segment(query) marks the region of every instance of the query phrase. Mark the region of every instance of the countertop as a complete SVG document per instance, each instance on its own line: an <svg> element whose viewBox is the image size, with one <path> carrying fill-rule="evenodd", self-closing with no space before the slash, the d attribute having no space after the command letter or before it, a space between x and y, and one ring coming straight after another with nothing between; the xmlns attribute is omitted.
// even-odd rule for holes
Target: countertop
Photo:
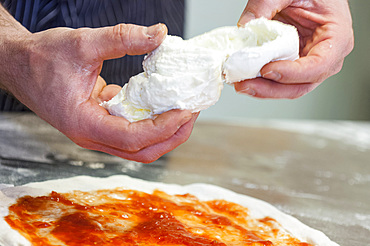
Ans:
<svg viewBox="0 0 370 246"><path fill-rule="evenodd" d="M55 129L31 113L1 113L0 118L0 183L7 184L20 185L30 182L84 175L104 177L116 174L123 174L146 180L180 184L199 183L208 183L216 185L269 202L284 212L290 214L310 226L322 231L341 246L359 246L370 245L370 122L328 121L251 120L241 122L197 122L189 140L178 148L151 164L144 164L126 160L95 151L86 150L76 145Z"/></svg>

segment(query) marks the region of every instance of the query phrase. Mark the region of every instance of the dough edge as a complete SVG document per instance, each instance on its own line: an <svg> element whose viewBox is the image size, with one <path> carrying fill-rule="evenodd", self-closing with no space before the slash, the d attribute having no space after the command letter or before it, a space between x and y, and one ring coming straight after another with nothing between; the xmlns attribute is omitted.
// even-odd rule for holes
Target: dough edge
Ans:
<svg viewBox="0 0 370 246"><path fill-rule="evenodd" d="M171 195L189 193L204 201L218 199L222 199L239 204L248 208L251 215L256 218L262 218L268 216L278 221L286 231L300 240L319 246L340 246L332 241L323 233L304 224L294 217L282 212L272 205L264 201L245 195L239 194L227 189L214 185L202 183L197 183L186 185L181 185L147 181L123 175L116 175L104 178L100 178L87 176L78 176L70 178L60 179L31 183L15 187L5 187L0 190L0 246L30 246L31 244L22 236L5 222L4 217L8 215L8 208L11 204L15 203L17 198L27 195L36 196L48 195L52 190L61 193L70 192L74 190L87 191L102 189L111 189L121 187L128 189L133 189L149 193L156 189L161 190Z"/></svg>

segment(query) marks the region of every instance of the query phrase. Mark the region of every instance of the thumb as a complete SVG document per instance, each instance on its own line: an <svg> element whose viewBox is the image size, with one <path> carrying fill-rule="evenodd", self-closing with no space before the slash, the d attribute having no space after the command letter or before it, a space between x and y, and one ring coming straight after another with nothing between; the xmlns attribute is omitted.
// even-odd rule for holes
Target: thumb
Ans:
<svg viewBox="0 0 370 246"><path fill-rule="evenodd" d="M257 18L264 17L268 19L272 19L275 15L288 6L293 1L289 0L249 0L238 22L238 26L243 26L251 20Z"/></svg>
<svg viewBox="0 0 370 246"><path fill-rule="evenodd" d="M99 59L103 60L119 58L126 55L140 55L148 53L158 47L164 40L167 34L167 27L163 24L158 24L148 27L130 24L119 24L115 26L93 29L91 31L90 39L91 48L96 51L91 53L97 55ZM92 57L95 61L96 57Z"/></svg>

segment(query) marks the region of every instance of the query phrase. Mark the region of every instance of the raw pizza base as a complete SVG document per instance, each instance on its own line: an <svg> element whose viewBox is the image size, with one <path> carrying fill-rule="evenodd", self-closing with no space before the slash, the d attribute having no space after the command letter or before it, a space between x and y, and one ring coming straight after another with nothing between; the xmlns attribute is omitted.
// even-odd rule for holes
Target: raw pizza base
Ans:
<svg viewBox="0 0 370 246"><path fill-rule="evenodd" d="M142 191L147 193L151 193L156 189L161 190L171 195L189 193L204 201L209 200L222 199L239 204L248 208L251 216L257 218L271 217L280 223L284 229L294 237L302 241L319 246L338 246L338 244L332 241L320 231L310 228L293 217L282 212L273 206L263 201L247 196L239 194L217 186L206 184L192 184L183 186L156 182L150 182L121 175L104 178L99 178L84 176L79 176L71 178L32 183L16 187L9 187L5 185L0 185L0 246L30 246L31 244L22 236L5 222L4 217L8 215L8 207L12 204L16 202L17 198L27 195L36 196L41 196L46 195L53 191L60 193L70 192L74 190L85 191L89 191L103 189L111 189L120 187Z"/></svg>

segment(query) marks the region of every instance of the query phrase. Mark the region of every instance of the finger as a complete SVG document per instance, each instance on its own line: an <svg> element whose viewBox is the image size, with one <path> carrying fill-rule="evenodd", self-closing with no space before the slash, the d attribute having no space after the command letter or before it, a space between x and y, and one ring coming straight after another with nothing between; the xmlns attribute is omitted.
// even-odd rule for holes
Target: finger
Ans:
<svg viewBox="0 0 370 246"><path fill-rule="evenodd" d="M154 161L165 154L171 151L180 145L187 141L190 136L196 119L199 114L193 114L192 118L186 124L182 125L176 133L167 140L144 149L141 151L130 155L130 158L135 158L133 159L139 160L144 163L149 163Z"/></svg>
<svg viewBox="0 0 370 246"><path fill-rule="evenodd" d="M180 127L191 119L192 115L189 111L183 110L172 110L160 115L154 120L149 119L131 123L124 118L110 115L105 109L101 107L92 99L83 105L80 111L84 113L80 117L79 130L73 138L74 141L89 140L98 143L103 143L111 147L132 152L136 152L146 147L163 141L170 138Z"/></svg>
<svg viewBox="0 0 370 246"><path fill-rule="evenodd" d="M283 84L279 83L269 80L261 78L257 78L236 83L234 83L234 87L237 93L246 94L251 96L259 98L288 99L293 99L298 98L308 93L313 90L319 85L318 83L314 84L307 83L305 84Z"/></svg>
<svg viewBox="0 0 370 246"><path fill-rule="evenodd" d="M120 24L113 27L107 27L94 29L90 29L87 35L87 41L90 45L88 47L96 52L91 52L93 56L90 58L94 60L97 57L102 60L112 59L121 57L125 55L139 55L148 53L158 47L162 42L166 36L167 32L167 27L163 24L158 24L153 26L147 27L130 24Z"/></svg>
<svg viewBox="0 0 370 246"><path fill-rule="evenodd" d="M289 0L249 0L238 22L238 26L243 26L251 20L257 18L264 17L268 19L272 19L275 15L283 9L287 7L293 1Z"/></svg>
<svg viewBox="0 0 370 246"><path fill-rule="evenodd" d="M100 76L99 75L94 86L93 90L91 94L91 98L96 99L94 100L99 100L99 96L106 86L106 83L104 79ZM101 101L97 102L100 103L100 102Z"/></svg>
<svg viewBox="0 0 370 246"><path fill-rule="evenodd" d="M316 45L308 52L307 56L302 57L294 61L280 61L272 62L264 66L261 70L262 77L282 83L316 83L321 82L330 76L340 71L343 61L343 57L336 57L340 54L333 49L330 39L321 42Z"/></svg>
<svg viewBox="0 0 370 246"><path fill-rule="evenodd" d="M199 114L193 114L192 119L178 129L176 133L168 139L160 143L155 144L137 152L127 152L120 149L114 148L101 143L87 142L83 147L94 150L101 151L107 153L126 159L140 162L145 163L150 163L156 160L165 154L169 152L177 147L186 141L189 137L192 131L194 123L198 115Z"/></svg>
<svg viewBox="0 0 370 246"><path fill-rule="evenodd" d="M183 110L172 110L157 116L154 120L149 120L149 119L136 122L129 125L128 131L132 133L133 137L132 136L131 146L137 146L136 149L131 147L131 151L136 151L143 148L168 139L174 135L180 127L189 121L192 117L191 111Z"/></svg>
<svg viewBox="0 0 370 246"><path fill-rule="evenodd" d="M101 90L97 99L98 103L99 103L111 100L114 96L115 96L121 91L122 87L119 86L114 84L110 84L112 85L108 85L103 88L102 87L102 92Z"/></svg>

